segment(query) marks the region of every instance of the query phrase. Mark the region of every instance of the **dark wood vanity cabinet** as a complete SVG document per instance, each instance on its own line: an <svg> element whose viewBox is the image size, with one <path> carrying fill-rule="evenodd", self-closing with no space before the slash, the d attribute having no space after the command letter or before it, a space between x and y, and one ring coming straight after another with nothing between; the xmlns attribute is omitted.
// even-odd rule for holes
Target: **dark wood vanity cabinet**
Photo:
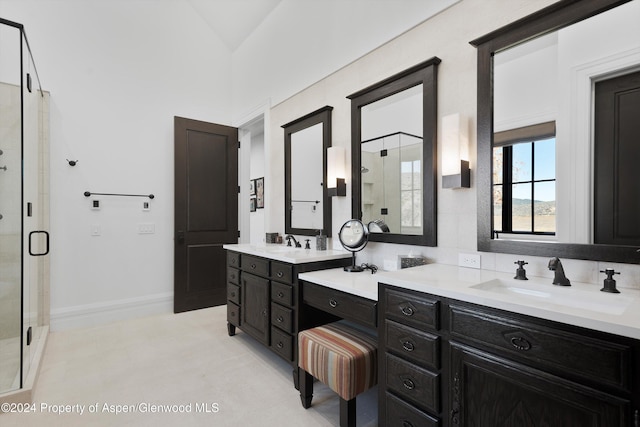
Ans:
<svg viewBox="0 0 640 427"><path fill-rule="evenodd" d="M563 426L638 427L640 420L640 343L635 340L417 292L380 285L380 351L386 361L380 365L380 424L390 426L497 426Z"/></svg>
<svg viewBox="0 0 640 427"><path fill-rule="evenodd" d="M297 276L303 272L333 268L349 265L350 258L295 264L288 263L227 250L227 324L229 335L234 336L237 327L269 348L293 366L297 365L297 333L299 329L300 294Z"/></svg>
<svg viewBox="0 0 640 427"><path fill-rule="evenodd" d="M379 425L404 427L415 426L441 426L440 417L442 411L442 390L443 370L441 346L440 313L441 305L438 299L422 294L381 285L379 289L379 347Z"/></svg>

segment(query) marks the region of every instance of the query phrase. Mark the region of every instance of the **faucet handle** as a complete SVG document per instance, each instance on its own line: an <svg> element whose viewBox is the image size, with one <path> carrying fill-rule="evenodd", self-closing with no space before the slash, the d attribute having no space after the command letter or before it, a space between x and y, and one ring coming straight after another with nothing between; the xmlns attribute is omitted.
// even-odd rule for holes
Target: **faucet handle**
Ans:
<svg viewBox="0 0 640 427"><path fill-rule="evenodd" d="M516 275L513 279L520 280L529 280L526 276L526 271L523 266L529 264L523 260L519 260L513 263L518 265L518 267L516 271Z"/></svg>
<svg viewBox="0 0 640 427"><path fill-rule="evenodd" d="M620 293L616 287L616 282L613 278L613 274L620 274L620 272L617 272L610 268L604 270L600 270L601 273L606 273L607 277L604 281L604 286L600 291L610 293Z"/></svg>

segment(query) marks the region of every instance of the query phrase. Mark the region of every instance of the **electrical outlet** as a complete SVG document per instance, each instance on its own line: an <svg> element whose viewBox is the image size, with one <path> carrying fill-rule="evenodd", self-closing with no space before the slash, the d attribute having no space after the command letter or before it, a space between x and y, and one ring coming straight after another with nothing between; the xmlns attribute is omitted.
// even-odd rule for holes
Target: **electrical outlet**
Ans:
<svg viewBox="0 0 640 427"><path fill-rule="evenodd" d="M466 254L460 253L459 258L458 265L462 267L467 267L471 268L480 269L481 267L481 259L480 255L476 254Z"/></svg>
<svg viewBox="0 0 640 427"><path fill-rule="evenodd" d="M154 234L155 232L155 224L151 223L139 223L138 226L138 234Z"/></svg>

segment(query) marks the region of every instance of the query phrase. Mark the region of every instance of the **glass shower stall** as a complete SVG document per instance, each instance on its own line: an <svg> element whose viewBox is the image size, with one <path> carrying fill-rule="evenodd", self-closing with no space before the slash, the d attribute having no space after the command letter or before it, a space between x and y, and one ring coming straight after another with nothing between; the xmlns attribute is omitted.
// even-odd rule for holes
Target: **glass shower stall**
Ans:
<svg viewBox="0 0 640 427"><path fill-rule="evenodd" d="M49 323L49 187L48 183L49 171L48 145L49 141L49 94L43 91L23 25L0 18L0 399L30 388L29 384L34 379Z"/></svg>

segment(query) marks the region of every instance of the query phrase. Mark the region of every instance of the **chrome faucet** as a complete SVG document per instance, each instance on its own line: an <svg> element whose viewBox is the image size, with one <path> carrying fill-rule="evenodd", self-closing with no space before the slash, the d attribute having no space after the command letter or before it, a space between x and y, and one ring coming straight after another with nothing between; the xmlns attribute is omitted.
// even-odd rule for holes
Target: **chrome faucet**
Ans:
<svg viewBox="0 0 640 427"><path fill-rule="evenodd" d="M294 243L296 248L301 248L301 244L297 241L293 235L288 235L285 237L288 243L287 242L287 246L291 246L291 239L293 239Z"/></svg>
<svg viewBox="0 0 640 427"><path fill-rule="evenodd" d="M548 269L555 272L553 283L554 285L565 286L571 286L570 281L565 275L563 267L561 262L559 258L555 257L549 261Z"/></svg>

